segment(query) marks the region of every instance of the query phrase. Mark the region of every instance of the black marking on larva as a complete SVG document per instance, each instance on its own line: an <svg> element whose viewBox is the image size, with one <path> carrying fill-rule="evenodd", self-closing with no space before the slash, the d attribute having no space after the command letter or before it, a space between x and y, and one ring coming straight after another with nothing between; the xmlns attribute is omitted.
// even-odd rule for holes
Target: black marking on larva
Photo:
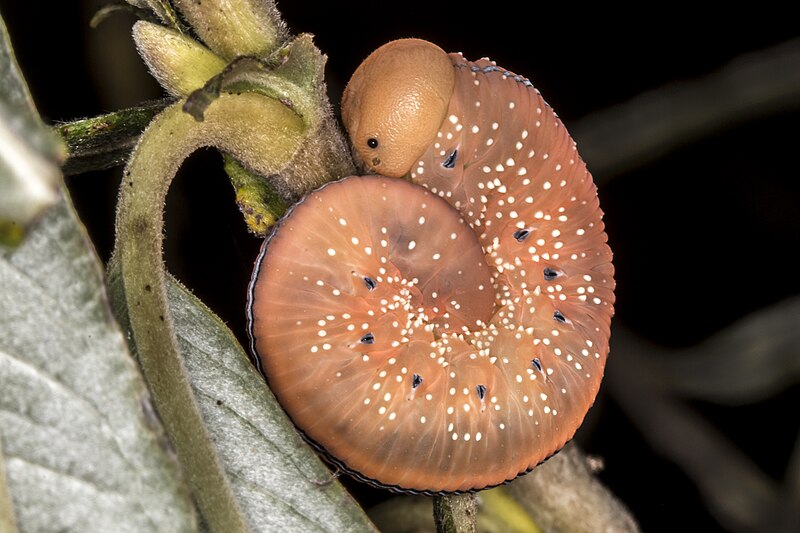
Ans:
<svg viewBox="0 0 800 533"><path fill-rule="evenodd" d="M450 169L454 168L457 158L458 154L458 150L454 149L448 156L442 164L443 167Z"/></svg>
<svg viewBox="0 0 800 533"><path fill-rule="evenodd" d="M379 143L377 139L375 138L369 138L367 141L367 146L370 148L374 149L378 147Z"/></svg>
<svg viewBox="0 0 800 533"><path fill-rule="evenodd" d="M517 241L521 243L522 242L528 237L530 233L530 229L526 228L522 229L520 229L516 230L513 234L513 236Z"/></svg>
<svg viewBox="0 0 800 533"><path fill-rule="evenodd" d="M412 389L416 389L422 382L423 378L419 375L415 373L412 376Z"/></svg>
<svg viewBox="0 0 800 533"><path fill-rule="evenodd" d="M543 368L541 362L539 358L534 358L531 362L533 366L537 369L537 371L541 372Z"/></svg>
<svg viewBox="0 0 800 533"><path fill-rule="evenodd" d="M559 273L559 272L551 268L547 267L545 267L543 272L545 281L551 281L557 277L558 277Z"/></svg>
<svg viewBox="0 0 800 533"><path fill-rule="evenodd" d="M556 310L553 315L554 320L555 320L561 323L566 323L567 319L560 311Z"/></svg>
<svg viewBox="0 0 800 533"><path fill-rule="evenodd" d="M483 401L485 397L487 389L486 389L485 385L479 384L476 388L477 393L480 400Z"/></svg>
<svg viewBox="0 0 800 533"><path fill-rule="evenodd" d="M377 285L377 283L375 280L368 276L364 276L363 279L365 284L369 291L371 291L375 289Z"/></svg>
<svg viewBox="0 0 800 533"><path fill-rule="evenodd" d="M375 339L374 340L374 335L370 332L368 333L367 333L361 337L360 342L363 344L373 344Z"/></svg>

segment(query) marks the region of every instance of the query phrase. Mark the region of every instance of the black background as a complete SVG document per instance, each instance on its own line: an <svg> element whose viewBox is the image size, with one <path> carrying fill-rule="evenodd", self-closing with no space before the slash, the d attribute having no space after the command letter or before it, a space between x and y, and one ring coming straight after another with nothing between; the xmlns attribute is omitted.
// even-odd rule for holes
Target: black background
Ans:
<svg viewBox="0 0 800 533"><path fill-rule="evenodd" d="M800 101L791 109L764 115L676 149L652 163L603 181L599 192L617 270L616 320L657 344L670 347L689 347L752 312L800 292L800 269L792 258L800 244L800 189L797 162ZM800 36L796 18L764 4L705 13L664 3L649 3L646 10L583 9L572 3L534 7L524 15L516 2L494 1L475 11L462 4L430 0L393 3L358 1L328 3L284 2L278 4L292 32L310 32L329 59L326 72L331 100L337 108L343 86L359 62L381 43L397 37L422 37L473 59L487 55L505 67L529 77L567 125L592 112L626 101L643 92L712 73L734 58ZM0 8L40 114L50 123L99 114L163 95L139 62L129 37L131 17L117 14L93 31L87 26L97 2L27 2L0 0ZM168 267L244 338L244 292L260 242L246 232L216 152L196 153L184 166L168 198L166 254ZM601 392L588 429L578 435L586 451L604 458L606 468L601 477L630 508L646 532L691 527L707 531L721 530L689 478L669 460L655 453L610 397ZM797 383L768 401L736 407L698 406L703 412L765 472L779 482L799 430ZM120 168L68 178L67 185L103 260L110 254L116 193ZM384 494L355 484L351 490L367 503L380 499Z"/></svg>

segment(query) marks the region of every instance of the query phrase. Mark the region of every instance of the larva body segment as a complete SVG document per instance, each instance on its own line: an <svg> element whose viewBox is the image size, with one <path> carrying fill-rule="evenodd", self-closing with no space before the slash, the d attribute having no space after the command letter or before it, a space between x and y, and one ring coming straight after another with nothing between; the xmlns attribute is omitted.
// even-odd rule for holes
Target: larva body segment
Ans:
<svg viewBox="0 0 800 533"><path fill-rule="evenodd" d="M469 62L456 53L445 56L453 77L453 90L438 126L415 141L422 149L398 169L413 182L377 176L350 177L315 191L292 211L262 251L251 288L251 335L272 389L299 428L340 465L362 479L393 490L432 493L477 490L509 481L555 453L573 436L598 392L606 359L614 299L613 268L594 183L563 124L527 80L484 60ZM374 109L353 108L364 86L351 81L345 107L349 131L365 115L382 124ZM354 146L368 166L374 149L354 139ZM397 161L392 143L383 143L383 160ZM369 80L376 72L367 67L359 69L358 78ZM380 49L371 56L373 65L380 65Z"/></svg>

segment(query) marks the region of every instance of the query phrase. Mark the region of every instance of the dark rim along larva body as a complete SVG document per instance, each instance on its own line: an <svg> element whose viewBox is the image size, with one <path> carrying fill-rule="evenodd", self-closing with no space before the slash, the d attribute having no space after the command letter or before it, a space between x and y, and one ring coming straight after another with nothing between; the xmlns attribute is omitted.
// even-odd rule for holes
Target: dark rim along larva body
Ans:
<svg viewBox="0 0 800 533"><path fill-rule="evenodd" d="M251 289L251 334L271 387L295 423L314 442L357 477L389 488L431 493L476 490L512 479L549 457L571 438L597 394L606 358L614 296L613 270L594 185L565 128L527 80L483 60L472 63L452 54L456 83L446 116L437 137L410 171L414 186L402 180L378 177L347 178L314 192L292 211L262 252Z"/></svg>

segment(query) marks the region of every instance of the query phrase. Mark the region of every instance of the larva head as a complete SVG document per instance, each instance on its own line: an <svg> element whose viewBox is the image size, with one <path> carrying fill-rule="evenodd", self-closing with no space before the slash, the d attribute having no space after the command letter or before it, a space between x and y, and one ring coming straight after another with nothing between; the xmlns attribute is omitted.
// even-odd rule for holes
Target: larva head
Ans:
<svg viewBox="0 0 800 533"><path fill-rule="evenodd" d="M445 117L454 85L454 68L446 53L436 45L419 39L402 39L385 44L368 56L354 73L344 92L342 104L342 114L344 123L358 156L370 170L391 177L400 177L408 173L412 165L434 139Z"/></svg>

